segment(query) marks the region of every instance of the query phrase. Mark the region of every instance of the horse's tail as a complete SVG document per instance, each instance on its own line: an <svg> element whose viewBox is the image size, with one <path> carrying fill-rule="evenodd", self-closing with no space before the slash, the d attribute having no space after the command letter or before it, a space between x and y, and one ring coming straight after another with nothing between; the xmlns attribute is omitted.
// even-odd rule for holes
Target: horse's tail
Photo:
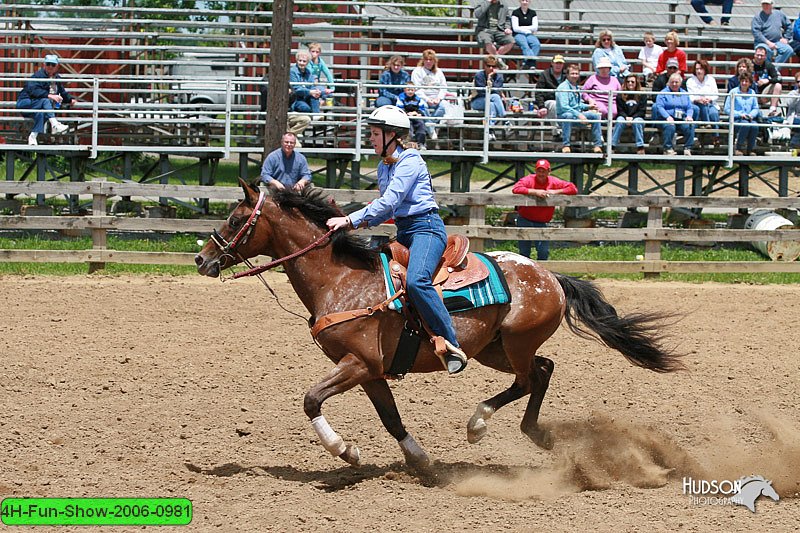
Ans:
<svg viewBox="0 0 800 533"><path fill-rule="evenodd" d="M595 339L620 352L634 365L661 373L685 369L680 360L680 355L664 347L662 343L665 337L657 332L672 315L660 313L636 313L621 317L593 283L556 273L555 275L566 295L566 320L568 326L573 333L585 338ZM578 321L587 327L590 331L578 325Z"/></svg>

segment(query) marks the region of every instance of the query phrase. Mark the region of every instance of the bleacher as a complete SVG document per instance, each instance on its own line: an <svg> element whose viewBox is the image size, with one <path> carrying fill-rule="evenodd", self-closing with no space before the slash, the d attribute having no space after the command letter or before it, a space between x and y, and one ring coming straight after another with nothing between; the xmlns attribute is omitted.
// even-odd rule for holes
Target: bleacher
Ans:
<svg viewBox="0 0 800 533"><path fill-rule="evenodd" d="M120 6L42 6L19 2L0 5L0 127L1 149L26 150L25 133L31 122L15 110L16 93L48 52L62 56L61 73L80 103L59 113L72 128L68 137L44 138L37 151L124 152L202 153L223 156L239 153L261 155L265 115L259 111L258 90L269 62L269 42L272 31L272 4L254 0L229 2L222 10L144 8L125 2ZM374 102L375 82L390 54L404 54L409 70L417 63L424 48L436 49L451 91L465 98L484 52L475 44L471 3L418 4L364 1L295 0L293 50L315 41L322 43L325 58L337 78L335 104L315 116L302 144L308 152L356 159L370 153L358 122ZM546 0L533 4L539 16L542 47L538 68L545 68L553 54L564 54L569 62L579 63L585 75L591 73L591 56L599 30L610 28L635 70L643 30L652 30L660 43L668 28L678 31L690 61L701 56L709 60L719 84L724 84L739 56L752 56L751 18L761 8L757 0L735 5L730 27L705 25L685 0ZM558 149L551 136L553 125L534 119L525 112L508 116L510 124L489 141L490 126L483 113L467 110L463 126L443 128L439 140L428 144L429 154L444 158L467 157L484 161L494 158L532 157ZM506 91L526 104L533 96L532 73L516 69L522 59L517 49L511 53ZM234 71L230 77L199 80L174 75L174 67L194 53L194 64ZM193 84L216 84L216 93L225 95L224 103L198 102ZM706 155L734 161L733 149L727 143ZM616 157L633 157L624 150L614 153L609 150L602 157L591 154L575 155L610 162ZM761 154L785 151L785 146L760 146ZM790 80L794 65L781 65L784 77ZM800 0L781 6L796 13ZM708 6L712 16L719 19L719 6ZM659 155L660 146L652 146L650 156Z"/></svg>

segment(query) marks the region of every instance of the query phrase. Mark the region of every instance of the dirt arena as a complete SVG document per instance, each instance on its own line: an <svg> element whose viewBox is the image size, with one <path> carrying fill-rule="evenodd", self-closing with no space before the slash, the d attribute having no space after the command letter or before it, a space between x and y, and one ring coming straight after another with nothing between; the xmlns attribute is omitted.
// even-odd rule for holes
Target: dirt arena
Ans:
<svg viewBox="0 0 800 533"><path fill-rule="evenodd" d="M435 462L431 474L420 479L404 471L400 449L382 427L366 396L358 389L327 401L324 411L334 429L361 449L364 466L354 470L321 448L301 406L304 394L331 366L311 340L305 323L281 310L255 279L226 283L199 277L0 277L2 320L0 324L0 496L105 497L188 497L194 502L194 519L189 529L200 531L632 531L790 531L800 525L800 397L800 286L761 286L600 281L602 290L621 312L657 310L687 313L683 320L669 329L690 371L663 376L631 366L620 354L561 329L541 350L557 364L541 417L558 439L552 452L538 449L518 429L525 402L506 406L489 421L489 434L476 446L466 443L466 423L478 403L510 385L510 377L472 363L463 376L413 375L392 384L405 424ZM682 478L734 480L753 473L768 477L782 497L778 503L762 496L753 515L747 508L693 503L682 491ZM287 307L305 315L284 275L271 273L268 278Z"/></svg>

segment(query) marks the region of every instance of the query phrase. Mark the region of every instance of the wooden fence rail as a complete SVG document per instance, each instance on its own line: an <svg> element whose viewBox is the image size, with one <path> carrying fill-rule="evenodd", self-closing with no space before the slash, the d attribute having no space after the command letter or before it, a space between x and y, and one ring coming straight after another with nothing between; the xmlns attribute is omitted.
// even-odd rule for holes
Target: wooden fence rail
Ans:
<svg viewBox="0 0 800 533"><path fill-rule="evenodd" d="M774 262L758 261L736 262L705 261L691 262L664 261L661 257L661 245L666 242L690 242L694 243L768 241L800 241L800 229L762 230L700 229L677 229L661 227L664 208L800 209L800 198L629 196L558 196L545 199L530 198L517 195L481 192L477 193L441 193L436 196L441 205L468 206L470 223L460 226L448 226L449 230L469 235L474 250L482 250L485 239L503 240L606 241L645 242L644 261L549 261L550 268L564 272L581 273L648 273L652 275L663 272L800 272L800 262ZM239 188L123 183L96 181L75 183L59 182L0 182L0 195L78 195L92 200L93 214L88 216L0 216L0 230L91 230L93 242L92 250L0 250L0 262L85 262L96 268L107 262L149 264L193 264L193 253L125 252L107 249L106 240L109 231L150 231L206 234L221 224L222 220L200 219L134 218L106 215L106 203L110 197L125 196L157 202L159 198L205 198L212 201L235 202L243 195ZM528 205L595 208L645 208L649 211L645 228L535 228L493 227L485 223L486 207ZM327 189L327 193L340 204L369 202L377 196L377 191ZM374 235L393 235L394 227L386 224L363 233Z"/></svg>

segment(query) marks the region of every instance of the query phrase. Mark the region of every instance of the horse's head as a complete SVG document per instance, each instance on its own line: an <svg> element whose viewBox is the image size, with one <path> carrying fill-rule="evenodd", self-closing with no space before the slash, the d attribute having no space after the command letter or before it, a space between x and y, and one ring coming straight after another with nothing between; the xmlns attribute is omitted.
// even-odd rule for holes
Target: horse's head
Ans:
<svg viewBox="0 0 800 533"><path fill-rule="evenodd" d="M219 230L215 230L201 251L196 255L195 260L199 273L212 277L218 277L221 271L263 252L265 235L264 224L257 224L261 218L262 210L267 199L267 194L239 179L245 195L243 199L230 214Z"/></svg>

